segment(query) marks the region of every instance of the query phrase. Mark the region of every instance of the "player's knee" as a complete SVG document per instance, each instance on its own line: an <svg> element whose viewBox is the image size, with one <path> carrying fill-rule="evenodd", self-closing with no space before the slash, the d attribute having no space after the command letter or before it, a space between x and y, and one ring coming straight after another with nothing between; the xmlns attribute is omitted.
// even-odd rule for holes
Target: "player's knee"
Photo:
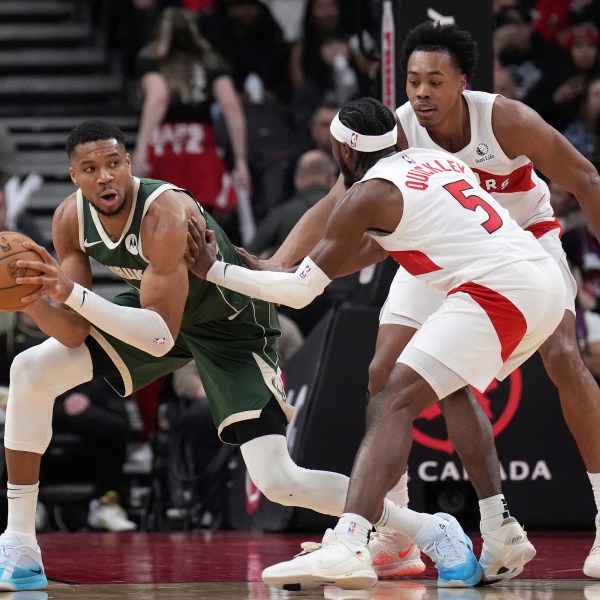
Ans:
<svg viewBox="0 0 600 600"><path fill-rule="evenodd" d="M12 362L10 370L10 379L11 385L18 389L22 389L34 385L34 381L43 381L45 373L41 372L39 362L37 358L36 346L25 350L15 356Z"/></svg>
<svg viewBox="0 0 600 600"><path fill-rule="evenodd" d="M276 462L257 470L253 470L248 466L249 475L256 486L266 498L273 502L284 505L295 505L294 498L299 491L300 479L297 475L296 470L300 471L302 469L291 461L291 465L282 465Z"/></svg>
<svg viewBox="0 0 600 600"><path fill-rule="evenodd" d="M368 388L369 394L371 398L381 391L389 375L391 370L388 365L379 360L375 359L371 361L368 370L368 377L369 375Z"/></svg>
<svg viewBox="0 0 600 600"><path fill-rule="evenodd" d="M550 343L545 344L540 352L543 360L544 366L550 378L554 382L568 376L572 373L576 373L585 367L578 348L576 344L562 338L558 337Z"/></svg>

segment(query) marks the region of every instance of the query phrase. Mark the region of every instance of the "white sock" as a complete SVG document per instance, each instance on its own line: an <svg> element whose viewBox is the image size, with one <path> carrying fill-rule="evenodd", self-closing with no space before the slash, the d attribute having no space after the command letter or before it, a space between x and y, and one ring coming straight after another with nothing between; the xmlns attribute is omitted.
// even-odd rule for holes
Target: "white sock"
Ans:
<svg viewBox="0 0 600 600"><path fill-rule="evenodd" d="M507 503L503 494L499 494L491 497L479 500L479 505L481 518L480 525L480 529L482 533L490 533L500 528L504 519L510 517L510 514L507 507Z"/></svg>
<svg viewBox="0 0 600 600"><path fill-rule="evenodd" d="M592 488L595 502L598 515L600 513L600 473L591 473L587 472L588 476L591 483Z"/></svg>
<svg viewBox="0 0 600 600"><path fill-rule="evenodd" d="M8 510L8 514L7 531L18 535L22 543L28 545L37 546L36 538L35 523L36 511L39 488L39 482L28 485L21 485L13 484L9 482L7 486Z"/></svg>
<svg viewBox="0 0 600 600"><path fill-rule="evenodd" d="M343 543L348 547L352 549L356 549L367 546L369 534L373 526L368 520L358 514L350 513L343 513L334 529L337 539Z"/></svg>
<svg viewBox="0 0 600 600"><path fill-rule="evenodd" d="M408 487L408 472L405 472L395 486L386 494L386 498L392 502L401 506L407 506L409 502Z"/></svg>
<svg viewBox="0 0 600 600"><path fill-rule="evenodd" d="M375 524L376 529L391 530L405 534L411 541L415 541L415 539L421 529L428 526L433 522L438 522L438 518L426 513L419 513L407 508L396 505L386 499L384 502L383 512L381 517Z"/></svg>

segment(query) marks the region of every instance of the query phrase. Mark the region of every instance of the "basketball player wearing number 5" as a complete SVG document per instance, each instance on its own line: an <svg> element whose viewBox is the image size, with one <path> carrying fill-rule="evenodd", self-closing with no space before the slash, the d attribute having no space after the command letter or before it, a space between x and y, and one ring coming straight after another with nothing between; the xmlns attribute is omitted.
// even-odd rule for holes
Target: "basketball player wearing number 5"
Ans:
<svg viewBox="0 0 600 600"><path fill-rule="evenodd" d="M393 113L376 100L367 98L347 103L331 123L332 151L348 191L329 215L323 237L294 273L251 271L216 260L212 246L191 226L190 267L194 273L216 284L266 300L301 308L321 293L333 278L344 276L355 266L356 248L369 248L371 262L379 260L387 252L412 276L437 292L440 302L401 353L381 391L372 398L367 409L366 432L354 461L345 509L332 534L325 534L322 549L265 569L262 581L286 589L327 581L343 585L342 566L345 577L365 567L357 555L363 556L371 528L390 524L385 514L380 517L381 502L405 469L412 441L412 423L424 409L469 384L483 392L494 378L503 379L532 355L555 329L563 317L566 287L558 265L533 236L522 229L490 195L480 188L476 176L466 164L446 152L412 147L401 153L396 150L396 128ZM412 522L403 533L431 554L431 547L424 541L419 523Z"/></svg>
<svg viewBox="0 0 600 600"><path fill-rule="evenodd" d="M397 109L398 143L401 148L422 147L451 152L476 171L482 187L500 203L523 228L531 231L561 267L567 284L567 297L563 319L554 333L539 350L546 370L558 390L564 418L576 441L591 483L597 511L595 540L583 567L585 575L600 578L600 388L581 359L576 337L574 308L575 288L560 241L560 228L553 214L548 187L536 173L536 169L575 195L596 236L600 238L600 178L595 167L534 111L522 103L484 92L473 92L466 89L474 73L478 56L476 45L469 33L454 26L438 26L428 22L417 26L407 35L398 63L406 72L406 90L409 101ZM442 404L449 435L477 492L480 502L483 549L481 558L485 581L511 578L523 570L511 568L509 557L516 525L502 526L506 508L490 422L476 402L471 402L466 390L460 390ZM381 388L399 354L436 305L436 294L399 269L382 312L375 354L369 369L369 391L373 395ZM346 192L341 177L330 193L305 214L273 257L263 265L251 257L245 259L256 268L290 268L308 254L322 236L328 216ZM406 542L385 537L374 541L381 550L382 563L376 567L380 576L393 572L402 573L402 559L398 559L398 549L406 548Z"/></svg>

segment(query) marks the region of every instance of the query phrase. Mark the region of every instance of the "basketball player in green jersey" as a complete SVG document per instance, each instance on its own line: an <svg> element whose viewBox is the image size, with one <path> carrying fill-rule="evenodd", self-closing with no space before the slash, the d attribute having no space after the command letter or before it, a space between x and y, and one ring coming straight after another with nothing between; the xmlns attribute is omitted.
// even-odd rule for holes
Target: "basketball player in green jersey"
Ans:
<svg viewBox="0 0 600 600"><path fill-rule="evenodd" d="M33 278L42 288L23 300L23 308L51 338L17 356L12 364L5 441L8 474L8 525L0 540L0 590L26 590L43 588L47 582L35 533L35 518L41 457L50 443L52 406L56 396L94 377L104 377L124 396L195 359L206 390L221 440L239 445L252 480L267 498L282 504L310 508L325 514L341 515L349 479L340 474L302 469L293 462L286 447L285 430L294 410L286 401L280 376L279 359L274 343L280 332L274 305L244 296L200 280L189 272L185 260L189 218L196 217L201 227L216 231L219 252L224 261L240 264L233 247L220 228L189 194L166 182L133 178L121 130L103 121L86 121L73 130L67 140L71 179L79 189L60 204L53 219L53 239L59 262L37 245L32 245L44 261L32 263L42 274ZM91 256L102 263L132 286L110 302L92 292Z"/></svg>

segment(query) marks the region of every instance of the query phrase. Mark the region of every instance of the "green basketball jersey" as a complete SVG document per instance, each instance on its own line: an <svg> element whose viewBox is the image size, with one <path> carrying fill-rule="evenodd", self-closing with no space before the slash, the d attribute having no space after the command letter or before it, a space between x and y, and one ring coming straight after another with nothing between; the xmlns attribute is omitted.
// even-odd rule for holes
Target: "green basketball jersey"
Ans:
<svg viewBox="0 0 600 600"><path fill-rule="evenodd" d="M81 249L139 292L142 276L149 263L144 255L143 242L140 235L142 221L151 203L166 190L174 190L191 195L187 191L166 182L143 178L133 178L134 182L133 202L129 219L119 240L114 243L106 234L96 211L83 195L81 190L77 190L77 205L79 225L79 241ZM187 324L215 321L225 319L237 314L251 301L248 297L218 286L200 279L189 272L189 291L183 316L182 331ZM217 257L221 260L234 264L242 264L231 243L216 221L199 206L208 228L215 231L218 247Z"/></svg>

